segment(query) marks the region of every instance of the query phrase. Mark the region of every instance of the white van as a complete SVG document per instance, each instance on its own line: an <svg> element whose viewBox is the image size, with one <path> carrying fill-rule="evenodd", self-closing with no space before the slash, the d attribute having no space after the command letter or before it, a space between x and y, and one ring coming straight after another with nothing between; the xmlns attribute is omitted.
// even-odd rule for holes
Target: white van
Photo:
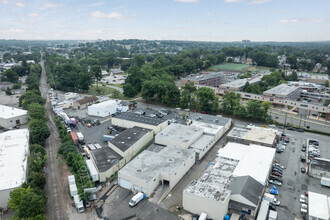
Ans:
<svg viewBox="0 0 330 220"><path fill-rule="evenodd" d="M198 220L206 220L207 218L207 214L203 212L200 214L200 216Z"/></svg>
<svg viewBox="0 0 330 220"><path fill-rule="evenodd" d="M129 205L131 207L133 207L143 199L145 198L145 195L141 192L138 193L130 200Z"/></svg>

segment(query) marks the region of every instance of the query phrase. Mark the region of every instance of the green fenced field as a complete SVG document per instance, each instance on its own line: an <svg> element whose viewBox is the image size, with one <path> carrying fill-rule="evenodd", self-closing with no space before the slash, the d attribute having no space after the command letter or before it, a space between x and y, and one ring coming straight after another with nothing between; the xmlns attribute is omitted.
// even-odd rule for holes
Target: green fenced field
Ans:
<svg viewBox="0 0 330 220"><path fill-rule="evenodd" d="M230 63L223 63L225 64L221 64L213 66L209 69L211 69L215 71L222 70L240 71L244 71L244 70L250 66L246 64Z"/></svg>

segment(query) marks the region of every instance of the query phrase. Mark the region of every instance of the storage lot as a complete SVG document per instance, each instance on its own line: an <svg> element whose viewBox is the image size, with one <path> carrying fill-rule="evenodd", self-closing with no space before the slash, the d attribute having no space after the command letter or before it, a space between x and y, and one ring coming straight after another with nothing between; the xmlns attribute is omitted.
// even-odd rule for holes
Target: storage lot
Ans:
<svg viewBox="0 0 330 220"><path fill-rule="evenodd" d="M330 150L328 147L329 137L325 136L308 133L301 133L293 131L286 131L286 133L290 138L290 143L288 143L286 148L283 153L277 154L275 158L280 163L286 168L283 172L283 182L282 186L277 187L279 191L279 199L281 203L277 209L278 215L278 220L284 220L288 219L301 218L299 196L307 191L313 191L311 192L321 193L330 196L330 189L320 186L320 180L309 176L306 174L301 173L301 168L306 167L306 163L300 162L300 157L305 153L301 151L302 144L305 143L307 138L318 139L320 146L319 146L321 157L330 158Z"/></svg>

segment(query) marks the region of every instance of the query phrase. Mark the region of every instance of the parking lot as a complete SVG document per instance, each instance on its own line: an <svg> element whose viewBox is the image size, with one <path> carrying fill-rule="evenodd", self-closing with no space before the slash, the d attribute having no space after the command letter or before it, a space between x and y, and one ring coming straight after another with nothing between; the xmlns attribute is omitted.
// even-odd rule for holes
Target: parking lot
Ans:
<svg viewBox="0 0 330 220"><path fill-rule="evenodd" d="M134 195L131 191L120 187L117 187L116 189L106 201L103 206L103 211L102 215L107 218L113 220L126 219L130 219L134 217L138 219L152 220L156 219L177 220L180 219L174 215L167 210L160 207L156 204L152 203L145 199L139 202L136 206L132 207L129 206L129 202Z"/></svg>
<svg viewBox="0 0 330 220"><path fill-rule="evenodd" d="M302 215L300 213L300 205L299 198L300 194L304 194L305 192L310 191L323 194L330 196L330 189L320 186L320 180L309 176L310 175L301 173L301 168L307 166L307 164L300 161L301 157L305 153L301 151L302 144L306 144L306 138L318 139L320 146L319 146L321 157L330 158L330 149L326 146L328 146L329 137L325 136L308 133L301 133L293 131L286 131L285 133L290 137L290 141L287 145L283 153L279 154L277 152L275 159L281 164L285 167L283 174L283 181L282 186L278 186L279 193L278 197L281 203L277 209L278 215L278 220L282 220L298 218L302 218ZM272 188L272 185L268 186Z"/></svg>

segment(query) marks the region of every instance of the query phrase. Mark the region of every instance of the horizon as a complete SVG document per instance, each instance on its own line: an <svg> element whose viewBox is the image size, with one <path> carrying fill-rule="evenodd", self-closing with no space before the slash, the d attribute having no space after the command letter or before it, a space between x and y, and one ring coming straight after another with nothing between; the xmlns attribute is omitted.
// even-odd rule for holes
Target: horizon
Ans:
<svg viewBox="0 0 330 220"><path fill-rule="evenodd" d="M293 0L289 1L281 0L172 0L156 1L146 0L142 2L134 0L120 0L89 2L91 1L63 0L56 1L38 0L31 1L23 0L0 0L0 18L4 21L0 26L0 39L32 40L83 40L112 39L116 40L131 39L214 42L236 42L246 38L254 42L309 42L330 41L330 17L328 10L330 2L325 0L310 1L306 0Z"/></svg>

